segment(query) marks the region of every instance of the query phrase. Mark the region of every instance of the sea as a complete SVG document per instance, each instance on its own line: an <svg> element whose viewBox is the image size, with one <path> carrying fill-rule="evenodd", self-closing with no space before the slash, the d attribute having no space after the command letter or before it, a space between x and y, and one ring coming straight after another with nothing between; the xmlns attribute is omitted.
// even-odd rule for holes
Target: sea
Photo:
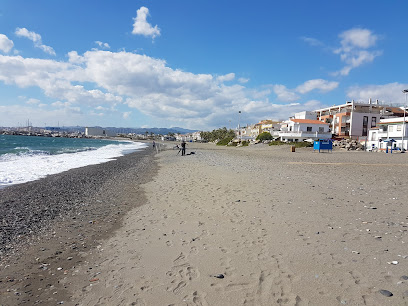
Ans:
<svg viewBox="0 0 408 306"><path fill-rule="evenodd" d="M0 188L16 184L24 183L42 178L48 175L54 174L80 167L107 162L124 155L141 149L148 146L144 143L129 141L120 141L101 139L73 138L55 137L28 136L8 135L0 135Z"/></svg>

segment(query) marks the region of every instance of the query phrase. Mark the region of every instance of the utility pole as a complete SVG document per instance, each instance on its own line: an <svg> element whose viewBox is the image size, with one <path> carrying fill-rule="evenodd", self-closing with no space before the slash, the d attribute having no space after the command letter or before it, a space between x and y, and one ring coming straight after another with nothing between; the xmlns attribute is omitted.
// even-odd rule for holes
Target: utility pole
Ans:
<svg viewBox="0 0 408 306"><path fill-rule="evenodd" d="M406 122L405 124L406 117L407 99L408 89L406 89L402 91L405 95L405 104L403 108L404 115L403 118L403 123L402 140L402 151L405 151L405 147L404 144L405 140L405 136Z"/></svg>
<svg viewBox="0 0 408 306"><path fill-rule="evenodd" d="M241 135L240 120L241 115L241 111L239 111L238 127L239 137L239 142L241 143L242 138Z"/></svg>

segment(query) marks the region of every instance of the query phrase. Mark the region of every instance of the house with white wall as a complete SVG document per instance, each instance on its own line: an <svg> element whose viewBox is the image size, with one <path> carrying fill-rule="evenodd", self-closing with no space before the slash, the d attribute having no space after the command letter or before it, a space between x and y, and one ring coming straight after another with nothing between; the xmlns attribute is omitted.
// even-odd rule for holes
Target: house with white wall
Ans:
<svg viewBox="0 0 408 306"><path fill-rule="evenodd" d="M286 142L299 142L311 139L315 140L320 139L328 139L332 137L329 124L318 120L306 119L296 119L292 118L287 121L284 121L282 125L281 130L279 133L280 140Z"/></svg>
<svg viewBox="0 0 408 306"><path fill-rule="evenodd" d="M387 147L397 148L401 149L406 150L408 149L408 118L402 118L397 118L381 119L379 123L378 122L378 127L370 129L367 142L367 150L386 150Z"/></svg>

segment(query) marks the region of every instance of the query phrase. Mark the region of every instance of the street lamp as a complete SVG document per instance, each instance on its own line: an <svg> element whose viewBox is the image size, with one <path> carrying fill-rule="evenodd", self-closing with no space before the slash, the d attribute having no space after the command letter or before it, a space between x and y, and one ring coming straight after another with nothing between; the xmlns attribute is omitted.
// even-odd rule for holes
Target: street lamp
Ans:
<svg viewBox="0 0 408 306"><path fill-rule="evenodd" d="M402 141L402 151L405 151L404 143L405 139L404 141L405 135L405 121L406 115L407 99L408 89L403 90L402 91L405 95L405 104L403 108L404 115L403 118L403 124Z"/></svg>
<svg viewBox="0 0 408 306"><path fill-rule="evenodd" d="M238 126L239 138L239 142L241 142L242 137L241 136L240 121L241 111L239 111L239 115Z"/></svg>

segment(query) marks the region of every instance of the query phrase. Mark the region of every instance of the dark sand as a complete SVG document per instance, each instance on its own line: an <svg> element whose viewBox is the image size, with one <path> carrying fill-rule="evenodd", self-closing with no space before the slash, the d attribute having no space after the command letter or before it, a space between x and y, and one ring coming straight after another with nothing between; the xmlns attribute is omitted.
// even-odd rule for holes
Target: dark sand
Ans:
<svg viewBox="0 0 408 306"><path fill-rule="evenodd" d="M39 180L9 187L0 190L0 213L2 217L0 232L0 305L56 305L61 301L67 301L66 284L59 283L59 278L51 271L59 271L74 268L84 260L82 253L95 247L98 240L110 237L116 229L120 227L122 218L129 210L145 202L144 194L139 186L152 178L158 170L154 158L154 152L150 147L106 163L74 169Z"/></svg>

